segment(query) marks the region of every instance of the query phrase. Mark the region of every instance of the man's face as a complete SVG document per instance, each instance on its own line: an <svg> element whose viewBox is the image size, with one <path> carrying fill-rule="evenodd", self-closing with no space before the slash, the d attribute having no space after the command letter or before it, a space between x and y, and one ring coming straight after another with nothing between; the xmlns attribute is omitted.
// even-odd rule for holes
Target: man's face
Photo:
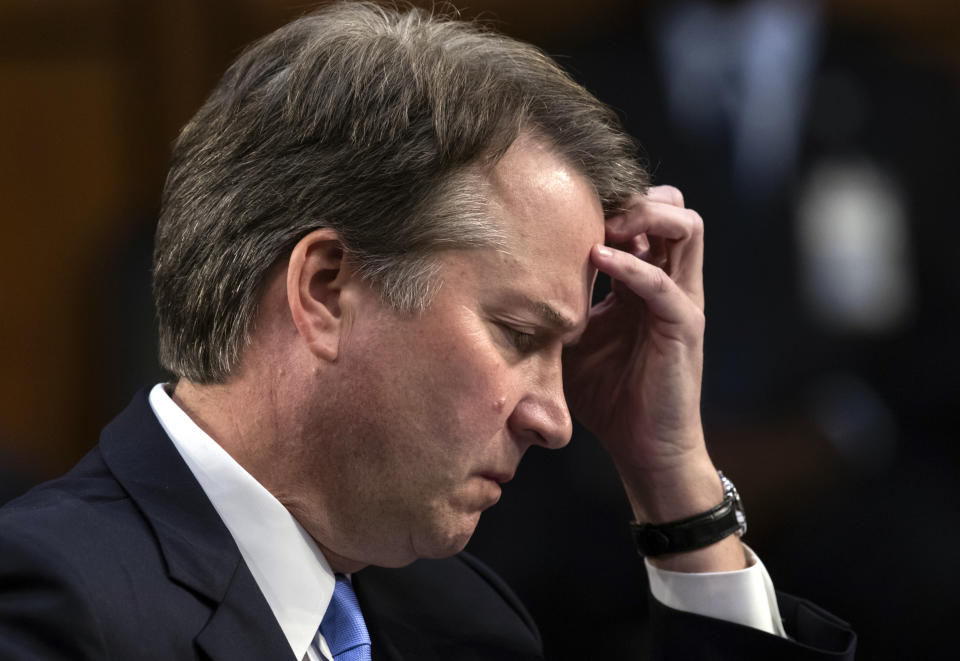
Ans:
<svg viewBox="0 0 960 661"><path fill-rule="evenodd" d="M539 142L522 138L507 153L492 173L491 215L504 232L510 254L493 249L451 251L442 258L442 287L428 311L417 317L399 315L383 307L376 293L360 286L342 292L345 326L337 368L342 374L337 420L327 421L338 433L316 474L330 476L340 487L324 498L339 547L328 551L369 564L398 565L420 557L443 557L463 549L472 534L482 511L499 501L502 482L511 478L525 450L533 444L557 449L567 443L572 432L561 381L562 345L575 340L585 327L595 272L588 255L593 244L604 240L602 207L589 182Z"/></svg>

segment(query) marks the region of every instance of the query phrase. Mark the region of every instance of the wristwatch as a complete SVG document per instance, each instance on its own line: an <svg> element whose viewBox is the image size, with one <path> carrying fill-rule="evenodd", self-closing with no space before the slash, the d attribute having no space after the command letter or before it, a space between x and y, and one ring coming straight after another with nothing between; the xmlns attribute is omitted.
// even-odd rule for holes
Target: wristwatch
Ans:
<svg viewBox="0 0 960 661"><path fill-rule="evenodd" d="M708 511L676 521L660 524L641 523L631 522L630 527L637 549L641 556L654 557L667 554L687 552L708 546L734 534L741 537L746 533L747 527L743 505L738 492L733 484L722 472L718 471L724 493L724 497L721 503Z"/></svg>

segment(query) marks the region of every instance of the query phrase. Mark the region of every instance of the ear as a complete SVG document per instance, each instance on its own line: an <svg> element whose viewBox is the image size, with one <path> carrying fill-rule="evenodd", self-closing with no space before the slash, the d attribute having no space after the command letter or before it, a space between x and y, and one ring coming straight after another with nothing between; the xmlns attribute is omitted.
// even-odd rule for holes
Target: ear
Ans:
<svg viewBox="0 0 960 661"><path fill-rule="evenodd" d="M312 232L301 239L292 250L287 270L286 288L289 308L296 328L311 352L319 358L330 361L337 359L342 323L340 300L342 288L349 275L344 263L344 250L338 235L333 229L324 228Z"/></svg>

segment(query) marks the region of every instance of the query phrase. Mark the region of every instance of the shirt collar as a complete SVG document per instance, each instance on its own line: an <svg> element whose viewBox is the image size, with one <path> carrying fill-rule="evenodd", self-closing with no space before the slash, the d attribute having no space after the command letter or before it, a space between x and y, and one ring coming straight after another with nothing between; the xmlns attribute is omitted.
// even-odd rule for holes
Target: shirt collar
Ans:
<svg viewBox="0 0 960 661"><path fill-rule="evenodd" d="M160 423L229 530L256 582L277 620L297 659L302 659L313 641L332 596L335 585L334 573L312 538L283 505L192 420L168 395L161 383L150 391L149 402Z"/></svg>

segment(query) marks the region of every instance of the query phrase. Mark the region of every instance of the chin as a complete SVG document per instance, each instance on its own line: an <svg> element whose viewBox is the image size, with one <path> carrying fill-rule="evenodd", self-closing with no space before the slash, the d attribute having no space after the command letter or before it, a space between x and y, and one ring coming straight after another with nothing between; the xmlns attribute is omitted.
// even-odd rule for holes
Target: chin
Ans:
<svg viewBox="0 0 960 661"><path fill-rule="evenodd" d="M417 558L436 559L445 558L456 554L464 550L471 538L476 528L480 516L479 512L474 515L462 518L456 525L439 528L423 536L419 540L415 539L413 544Z"/></svg>

